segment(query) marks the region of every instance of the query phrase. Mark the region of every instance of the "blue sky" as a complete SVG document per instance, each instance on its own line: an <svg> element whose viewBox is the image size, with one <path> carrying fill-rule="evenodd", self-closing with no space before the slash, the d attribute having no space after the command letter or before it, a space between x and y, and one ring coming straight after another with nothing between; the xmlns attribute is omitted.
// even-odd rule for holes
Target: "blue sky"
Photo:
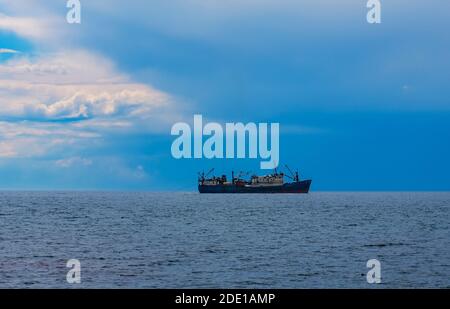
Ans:
<svg viewBox="0 0 450 309"><path fill-rule="evenodd" d="M450 190L450 73L449 2L445 0L421 1L382 1L382 24L372 26L366 22L366 0L327 1L260 0L238 1L175 0L171 1L82 1L82 25L68 25L65 20L66 9L64 1L0 1L0 73L0 189L21 189L195 190L197 171L215 166L218 171L247 170L258 172L259 160L174 160L170 152L170 126L177 121L191 122L194 114L199 113L212 122L279 122L281 127L280 146L281 162L297 167L304 177L313 178L313 190Z"/></svg>

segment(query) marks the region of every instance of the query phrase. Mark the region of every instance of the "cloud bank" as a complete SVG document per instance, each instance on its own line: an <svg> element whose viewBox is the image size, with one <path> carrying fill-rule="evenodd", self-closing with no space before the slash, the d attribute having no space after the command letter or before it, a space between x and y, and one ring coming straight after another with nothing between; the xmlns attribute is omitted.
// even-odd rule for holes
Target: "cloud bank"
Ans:
<svg viewBox="0 0 450 309"><path fill-rule="evenodd" d="M125 76L115 71L112 64L104 59L84 51L70 52L42 57L35 60L31 60L27 58L17 58L0 65L0 117L27 120L52 121L116 117L128 117L145 118L160 109L169 106L170 99L168 95L149 86L132 82Z"/></svg>
<svg viewBox="0 0 450 309"><path fill-rule="evenodd" d="M156 132L166 125L169 126L171 122L171 114L174 108L173 101L169 95L150 86L132 82L129 77L116 71L112 63L101 57L85 51L69 51L30 59L26 57L15 58L0 65L0 119L2 123L0 130L2 141L0 145L0 157L43 155L47 151L61 144L73 144L84 139L101 137L102 133L116 129L125 133L132 129L144 132ZM85 134L88 130L95 131L95 134ZM24 147L35 143L37 147Z"/></svg>

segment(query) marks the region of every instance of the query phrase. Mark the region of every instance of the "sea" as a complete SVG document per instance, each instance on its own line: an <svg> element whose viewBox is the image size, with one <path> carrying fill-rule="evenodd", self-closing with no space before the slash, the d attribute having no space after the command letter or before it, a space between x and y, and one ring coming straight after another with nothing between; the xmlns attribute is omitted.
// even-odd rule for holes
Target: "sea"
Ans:
<svg viewBox="0 0 450 309"><path fill-rule="evenodd" d="M450 193L430 192L375 192L312 192L308 194L260 194L202 195L195 192L170 192L164 193L142 192L20 192L0 191L0 288L446 288L450 288ZM74 258L79 262L80 283L67 282L67 274L73 269L66 263ZM367 273L374 269L366 263L374 258L379 262L380 283L368 283Z"/></svg>

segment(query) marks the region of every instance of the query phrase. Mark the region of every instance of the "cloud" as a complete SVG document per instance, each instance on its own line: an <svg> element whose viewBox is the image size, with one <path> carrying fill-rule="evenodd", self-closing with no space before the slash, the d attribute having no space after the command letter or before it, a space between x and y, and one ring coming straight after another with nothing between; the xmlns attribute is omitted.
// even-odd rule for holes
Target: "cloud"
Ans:
<svg viewBox="0 0 450 309"><path fill-rule="evenodd" d="M118 72L112 63L103 57L83 50L59 52L49 55L29 58L25 55L0 64L0 121L0 157L6 158L19 157L38 157L48 155L64 156L68 152L79 151L86 147L100 146L106 133L112 130L124 134L132 130L143 132L155 132L170 124L175 111L171 96L150 86L134 82L126 75ZM61 160L57 166L64 167L73 166Z"/></svg>
<svg viewBox="0 0 450 309"><path fill-rule="evenodd" d="M91 130L74 127L70 125L63 126L57 123L49 123L22 121L12 122L0 121L0 158L24 158L41 157L49 155L55 156L62 155L66 152L77 151L86 147L100 145L102 134Z"/></svg>
<svg viewBox="0 0 450 309"><path fill-rule="evenodd" d="M92 160L76 156L77 157L72 157L58 160L54 163L59 167L67 168L69 167L76 166L74 167L81 166L87 166L92 165Z"/></svg>
<svg viewBox="0 0 450 309"><path fill-rule="evenodd" d="M66 22L59 7L52 3L41 3L17 0L13 2L0 0L0 4L7 14L0 13L0 30L12 32L36 45L39 51L32 55L5 48L0 49L0 53L17 53L18 56L0 64L0 158L39 158L48 157L57 158L54 166L67 168L86 163L91 159L82 157L77 153L91 151L107 143L112 131L116 134L128 134L132 132L146 133L159 132L170 126L174 118L178 119L174 97L149 85L133 81L131 77L119 71L113 62L104 56L85 49L73 48L71 43L77 44L77 33Z"/></svg>
<svg viewBox="0 0 450 309"><path fill-rule="evenodd" d="M157 114L163 109L170 109L173 101L169 95L150 86L134 82L127 76L116 71L111 63L103 58L85 51L70 51L36 59L31 59L24 57L14 59L0 65L0 117L10 119L48 121L63 120L78 120L98 118L104 119L117 117L126 118L147 119L153 113Z"/></svg>
<svg viewBox="0 0 450 309"><path fill-rule="evenodd" d="M11 49L4 48L0 48L0 54L15 54L19 53L19 51Z"/></svg>
<svg viewBox="0 0 450 309"><path fill-rule="evenodd" d="M38 157L46 155L49 152L61 147L64 145L68 146L74 142L65 138L50 139L46 138L45 139L34 137L18 137L20 138L9 139L0 141L0 158L23 158Z"/></svg>
<svg viewBox="0 0 450 309"><path fill-rule="evenodd" d="M61 32L58 27L55 27L56 18L49 16L47 18L27 17L22 17L10 16L0 13L0 30L9 31L13 32L18 35L24 37L28 39L37 40L46 40L50 39L54 40L60 37Z"/></svg>

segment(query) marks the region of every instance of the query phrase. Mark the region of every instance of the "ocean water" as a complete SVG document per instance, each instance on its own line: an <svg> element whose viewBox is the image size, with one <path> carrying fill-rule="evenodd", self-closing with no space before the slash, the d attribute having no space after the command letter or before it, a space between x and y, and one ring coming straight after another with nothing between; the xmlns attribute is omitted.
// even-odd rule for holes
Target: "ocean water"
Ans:
<svg viewBox="0 0 450 309"><path fill-rule="evenodd" d="M351 288L450 287L450 193L323 193L313 192L307 195L202 195L195 193L43 192L0 192L0 288L121 288ZM66 283L66 262L70 259L79 259L81 263L81 284ZM377 258L381 264L381 284L368 284L366 280L367 260Z"/></svg>

